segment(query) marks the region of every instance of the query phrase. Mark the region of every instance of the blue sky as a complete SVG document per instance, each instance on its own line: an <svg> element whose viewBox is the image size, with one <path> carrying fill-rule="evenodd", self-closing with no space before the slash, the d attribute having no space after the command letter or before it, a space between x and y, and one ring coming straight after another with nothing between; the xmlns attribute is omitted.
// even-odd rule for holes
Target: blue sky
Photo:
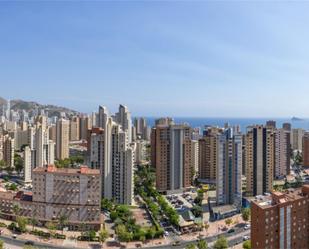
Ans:
<svg viewBox="0 0 309 249"><path fill-rule="evenodd" d="M281 2L213 1L209 2L197 1L130 1L90 2L74 1L60 2L41 1L27 2L0 2L0 96L7 98L17 98L67 106L85 112L96 110L99 104L107 105L113 112L119 103L126 104L134 115L159 116L163 115L178 116L215 117L285 117L294 116L309 117L309 2Z"/></svg>

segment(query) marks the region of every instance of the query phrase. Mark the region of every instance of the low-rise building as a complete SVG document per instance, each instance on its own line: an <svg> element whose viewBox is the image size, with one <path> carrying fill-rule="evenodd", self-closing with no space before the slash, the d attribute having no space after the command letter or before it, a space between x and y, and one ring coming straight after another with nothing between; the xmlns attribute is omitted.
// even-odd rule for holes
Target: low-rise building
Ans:
<svg viewBox="0 0 309 249"><path fill-rule="evenodd" d="M45 167L34 168L32 177L33 189L32 193L19 192L14 195L10 192L6 192L6 194L0 193L0 203L4 203L0 207L2 213L3 211L8 215L15 216L13 209L14 203L20 206L20 215L27 217L34 217L38 220L43 223L50 221L57 221L63 215L68 221L68 228L71 230L79 230L83 225L83 228L98 230L101 225L101 208L100 204L101 194L100 171L95 169L90 169L86 166L82 166L78 169L59 169L52 165Z"/></svg>

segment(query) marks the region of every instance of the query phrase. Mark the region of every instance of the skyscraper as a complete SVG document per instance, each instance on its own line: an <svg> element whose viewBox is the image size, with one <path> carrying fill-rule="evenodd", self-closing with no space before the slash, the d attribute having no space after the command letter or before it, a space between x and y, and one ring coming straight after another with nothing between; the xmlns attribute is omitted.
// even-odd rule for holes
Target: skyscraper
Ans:
<svg viewBox="0 0 309 249"><path fill-rule="evenodd" d="M24 174L24 182L27 183L31 183L32 181L32 165L31 154L31 150L29 146L25 146L23 154Z"/></svg>
<svg viewBox="0 0 309 249"><path fill-rule="evenodd" d="M71 118L70 123L70 141L76 141L80 140L80 121L79 117L75 116L76 117Z"/></svg>
<svg viewBox="0 0 309 249"><path fill-rule="evenodd" d="M102 180L102 197L109 199L113 199L118 203L127 204L131 205L133 201L133 164L134 166L133 158L134 150L129 141L129 132L128 128L123 129L123 126L111 118L106 107L99 106L98 119L99 128L93 128L88 134L89 157L91 167L100 168ZM127 108L124 112L120 111L128 120L129 116L130 115L124 114L129 112ZM116 120L122 121L127 124L132 122L130 120L124 121L120 118Z"/></svg>
<svg viewBox="0 0 309 249"><path fill-rule="evenodd" d="M302 139L303 143L302 141L303 146L302 150L303 160L303 164L305 167L309 167L309 132L305 132Z"/></svg>
<svg viewBox="0 0 309 249"><path fill-rule="evenodd" d="M216 188L217 204L233 204L239 209L241 208L242 194L242 187L241 183L242 171L242 134L233 134L233 128L227 128L222 134L218 134L218 146L217 155L218 161L216 173Z"/></svg>
<svg viewBox="0 0 309 249"><path fill-rule="evenodd" d="M119 110L117 114L116 112L116 117L117 123L121 125L122 126L122 130L127 132L128 134L128 142L131 143L132 141L132 125L131 114L126 106L122 105L119 105Z"/></svg>
<svg viewBox="0 0 309 249"><path fill-rule="evenodd" d="M155 157L156 179L156 185L158 190L164 192L177 191L191 186L193 174L192 164L192 153L191 130L189 126L185 125L165 124L162 125L158 124L152 131L153 133L152 138L156 141L151 143L157 147L152 148L153 157Z"/></svg>
<svg viewBox="0 0 309 249"><path fill-rule="evenodd" d="M296 150L301 151L303 148L303 138L305 131L303 129L299 128L297 129L292 129L291 136L291 140L292 150Z"/></svg>
<svg viewBox="0 0 309 249"><path fill-rule="evenodd" d="M6 165L10 167L14 167L14 158L15 146L15 142L14 138L12 138L8 135L4 135L3 138L3 160L5 161Z"/></svg>
<svg viewBox="0 0 309 249"><path fill-rule="evenodd" d="M266 123L266 128L276 129L276 121L272 120L268 120Z"/></svg>
<svg viewBox="0 0 309 249"><path fill-rule="evenodd" d="M222 131L222 129L215 127L208 127L204 132L204 136L200 139L199 140L199 174L198 178L207 182L214 183L215 183L216 179L217 165L217 154L218 148L217 137Z"/></svg>
<svg viewBox="0 0 309 249"><path fill-rule="evenodd" d="M59 159L64 159L69 157L69 121L64 119L60 119L57 121L56 130L56 158Z"/></svg>
<svg viewBox="0 0 309 249"><path fill-rule="evenodd" d="M258 125L259 126L254 126L248 127L247 133L245 137L246 141L245 142L246 145L245 150L245 158L247 185L247 195L261 195L272 190L273 184L274 168L275 158L274 154L275 150L274 143L274 135L273 131L262 126Z"/></svg>
<svg viewBox="0 0 309 249"><path fill-rule="evenodd" d="M282 128L283 129L278 129L274 131L275 139L275 172L274 170L275 175L273 175L277 178L281 178L289 174L290 172L290 153L291 155L290 148L290 132L285 130Z"/></svg>

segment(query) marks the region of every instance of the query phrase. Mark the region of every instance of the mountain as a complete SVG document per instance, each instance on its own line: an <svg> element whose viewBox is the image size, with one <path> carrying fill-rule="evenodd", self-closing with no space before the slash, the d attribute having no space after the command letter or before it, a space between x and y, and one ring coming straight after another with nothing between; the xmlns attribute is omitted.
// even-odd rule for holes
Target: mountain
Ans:
<svg viewBox="0 0 309 249"><path fill-rule="evenodd" d="M292 119L290 120L295 121L303 121L303 119L296 117L292 117Z"/></svg>
<svg viewBox="0 0 309 249"><path fill-rule="evenodd" d="M16 111L20 111L24 110L31 113L32 112L36 110L40 111L43 110L48 113L49 117L53 116L57 116L59 117L61 112L65 112L67 116L74 115L78 114L80 112L65 107L53 105L46 105L42 104L32 101L28 101L16 99L17 100L12 100L10 101L11 107L12 110ZM2 106L6 104L6 100L0 97L0 110L2 110Z"/></svg>

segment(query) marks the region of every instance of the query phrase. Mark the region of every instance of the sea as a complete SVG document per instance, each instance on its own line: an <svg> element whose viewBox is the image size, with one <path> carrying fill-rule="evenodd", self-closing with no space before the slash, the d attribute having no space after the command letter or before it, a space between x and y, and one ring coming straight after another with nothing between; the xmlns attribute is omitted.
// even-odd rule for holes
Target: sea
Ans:
<svg viewBox="0 0 309 249"><path fill-rule="evenodd" d="M210 117L212 118L184 117L173 117L174 122L178 124L183 123L187 123L193 128L198 128L202 129L206 126L216 126L223 127L227 122L231 126L239 125L242 132L245 132L247 127L251 125L259 125L266 124L266 121L271 120L276 121L276 127L281 128L283 123L290 123L293 128L301 128L305 130L309 130L309 119L305 119L297 120L290 118L216 118ZM157 118L153 117L148 117L146 119L149 126L153 127Z"/></svg>

